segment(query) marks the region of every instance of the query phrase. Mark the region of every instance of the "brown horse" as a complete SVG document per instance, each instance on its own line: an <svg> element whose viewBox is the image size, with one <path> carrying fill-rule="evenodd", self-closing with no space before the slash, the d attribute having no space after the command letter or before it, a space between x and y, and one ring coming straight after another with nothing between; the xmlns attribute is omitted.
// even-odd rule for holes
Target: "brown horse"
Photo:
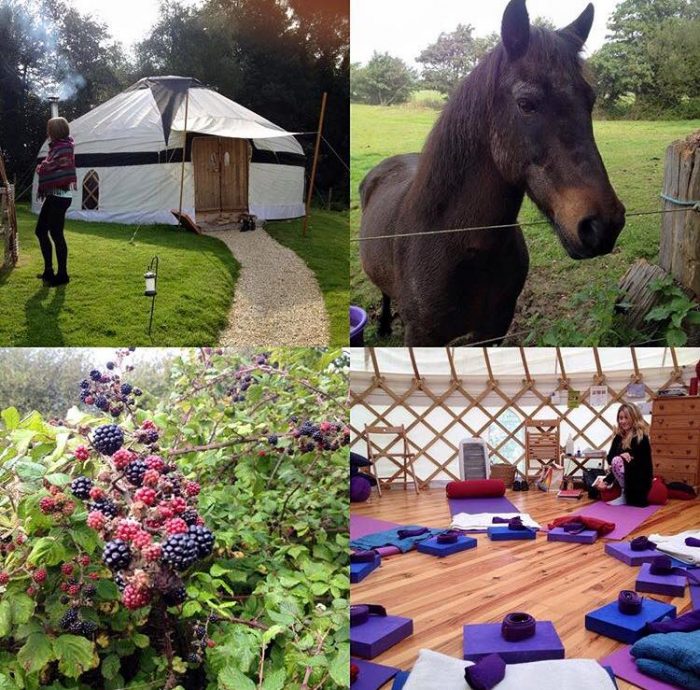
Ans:
<svg viewBox="0 0 700 690"><path fill-rule="evenodd" d="M422 153L389 157L369 172L360 185L362 212L360 252L363 269L384 295L379 334L391 332L390 300L394 299L404 324L406 345L444 345L465 336L468 343L505 337L528 271L528 253L520 227L431 235L422 233L444 229L514 224L526 192L553 225L564 248L574 260L609 254L624 224L625 209L614 192L594 140L591 114L596 96L585 78L579 53L588 36L594 16L590 3L580 16L563 30L553 31L530 26L525 0L510 0L502 20L501 43L484 58L456 90L430 134ZM372 237L420 232L419 236L376 239Z"/></svg>

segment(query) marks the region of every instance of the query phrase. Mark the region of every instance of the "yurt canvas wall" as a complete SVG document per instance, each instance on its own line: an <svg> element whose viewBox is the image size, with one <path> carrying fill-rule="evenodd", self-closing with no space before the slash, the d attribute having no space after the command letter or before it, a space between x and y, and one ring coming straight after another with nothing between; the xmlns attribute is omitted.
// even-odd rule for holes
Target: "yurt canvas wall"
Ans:
<svg viewBox="0 0 700 690"><path fill-rule="evenodd" d="M366 456L365 425L405 425L410 447L415 454L415 471L421 483L459 479L458 443L467 437L479 437L488 443L491 462L513 462L523 471L524 449L523 421L528 417L547 419L559 418L562 446L571 435L576 450L608 449L619 403L628 399L637 404L646 402L662 387L689 381L700 358L700 348L671 349L665 348L504 348L500 349L390 348L352 349L351 376L351 419L352 449ZM607 392L607 402L592 405L591 386L603 387ZM392 474L396 468L386 460L380 460L377 468L381 476ZM579 392L579 406L569 408L569 389ZM379 439L381 446L396 451L387 445L387 439ZM642 385L631 389L629 383Z"/></svg>
<svg viewBox="0 0 700 690"><path fill-rule="evenodd" d="M181 178L183 182L182 210L195 219L204 212L248 212L268 220L304 216L305 157L301 146L291 133L190 78L178 77L155 77L141 80L127 90L70 123L75 146L78 186L67 215L74 219L131 224L178 223L170 211L179 209ZM38 214L42 203L36 197L37 180L35 175L32 210ZM39 152L40 161L48 154L47 141Z"/></svg>

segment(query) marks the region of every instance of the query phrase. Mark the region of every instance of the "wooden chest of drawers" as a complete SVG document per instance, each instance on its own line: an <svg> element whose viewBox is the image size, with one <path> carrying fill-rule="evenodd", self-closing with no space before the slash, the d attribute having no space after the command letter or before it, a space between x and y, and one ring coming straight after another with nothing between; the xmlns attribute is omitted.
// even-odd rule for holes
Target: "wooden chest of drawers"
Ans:
<svg viewBox="0 0 700 690"><path fill-rule="evenodd" d="M700 484L700 396L672 399L654 399L653 404L650 437L655 475L662 476L666 482L673 481L683 481L697 488Z"/></svg>

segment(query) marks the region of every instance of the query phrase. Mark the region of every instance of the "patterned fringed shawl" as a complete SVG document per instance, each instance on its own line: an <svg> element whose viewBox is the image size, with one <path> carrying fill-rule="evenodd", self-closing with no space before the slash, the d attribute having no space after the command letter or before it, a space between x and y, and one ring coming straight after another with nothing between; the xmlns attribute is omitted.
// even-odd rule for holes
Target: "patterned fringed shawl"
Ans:
<svg viewBox="0 0 700 690"><path fill-rule="evenodd" d="M74 150L74 144L72 138L68 137L64 139L53 140L49 145L49 152L47 158L38 165L36 170L38 175L38 198L42 199L53 192L59 190L77 189L77 183Z"/></svg>

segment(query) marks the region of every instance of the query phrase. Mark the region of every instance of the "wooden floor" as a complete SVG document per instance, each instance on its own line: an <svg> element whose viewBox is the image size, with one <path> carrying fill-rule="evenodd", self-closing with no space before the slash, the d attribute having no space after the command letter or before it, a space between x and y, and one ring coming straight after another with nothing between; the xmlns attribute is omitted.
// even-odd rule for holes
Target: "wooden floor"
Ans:
<svg viewBox="0 0 700 690"><path fill-rule="evenodd" d="M633 589L636 569L604 554L604 538L591 545L549 542L540 534L535 541L492 542L479 533L477 548L440 559L415 552L384 558L381 567L362 582L351 586L351 603L376 603L384 605L390 614L412 617L415 633L374 660L408 670L415 662L419 650L425 647L461 659L462 625L469 623L500 622L508 612L519 610L532 614L537 620L552 620L565 646L567 658L601 658L624 645L606 637L584 630L584 617L587 612L615 600L620 589ZM352 505L352 513L404 524L416 524L439 528L449 526L450 518L444 488L425 490L418 497L413 491L394 488L378 498L375 491L367 503ZM700 501L670 501L627 538L656 533L671 534L700 526ZM527 492L506 491L507 498L542 525L559 516L572 513L591 502L586 496L579 501L557 499L554 492L547 494L532 489ZM676 606L678 614L691 610L687 587L684 598L653 596ZM618 679L620 690L637 687Z"/></svg>

